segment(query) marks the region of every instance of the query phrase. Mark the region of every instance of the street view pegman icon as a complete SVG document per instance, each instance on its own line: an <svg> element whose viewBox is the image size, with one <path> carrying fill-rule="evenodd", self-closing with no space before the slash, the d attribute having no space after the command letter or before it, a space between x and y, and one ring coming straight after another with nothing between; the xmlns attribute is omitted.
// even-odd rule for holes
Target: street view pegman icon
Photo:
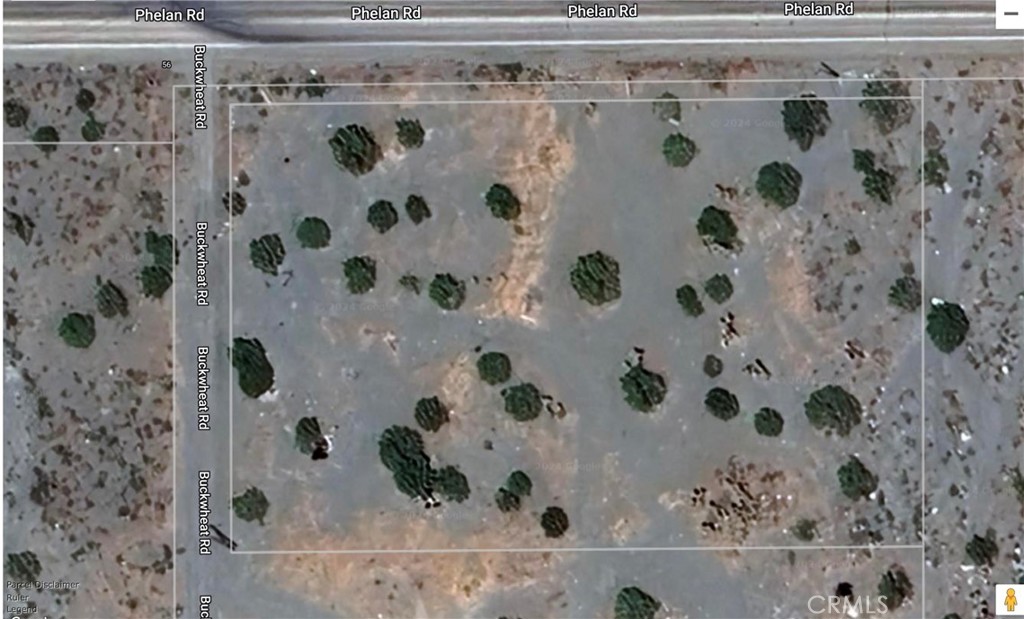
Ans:
<svg viewBox="0 0 1024 619"><path fill-rule="evenodd" d="M1024 587L1010 584L1005 585L997 585L996 589L995 602L996 612L997 616L1024 616L1024 604L1022 604L1017 595L1017 589L1024 591Z"/></svg>

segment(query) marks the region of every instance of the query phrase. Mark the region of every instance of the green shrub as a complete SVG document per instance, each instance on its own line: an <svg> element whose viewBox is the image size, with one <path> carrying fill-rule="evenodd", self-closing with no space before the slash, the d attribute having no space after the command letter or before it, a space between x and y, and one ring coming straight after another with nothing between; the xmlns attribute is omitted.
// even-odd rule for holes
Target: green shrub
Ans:
<svg viewBox="0 0 1024 619"><path fill-rule="evenodd" d="M425 132L419 120L400 118L396 122L398 140L402 146L408 149L420 148L424 144Z"/></svg>
<svg viewBox="0 0 1024 619"><path fill-rule="evenodd" d="M614 619L653 619L658 611L662 608L662 604L656 599L639 588L632 586L621 589L616 597L614 609Z"/></svg>
<svg viewBox="0 0 1024 619"><path fill-rule="evenodd" d="M521 214L521 204L519 200L508 186L496 183L489 188L485 196L485 202L494 217L508 221L516 219Z"/></svg>
<svg viewBox="0 0 1024 619"><path fill-rule="evenodd" d="M783 431L784 421L780 413L774 409L766 407L762 407L755 415L754 419L755 429L760 435L770 437L778 436Z"/></svg>
<svg viewBox="0 0 1024 619"><path fill-rule="evenodd" d="M367 221L373 229L382 234L387 232L398 223L398 214L392 203L386 200L378 200L371 205L368 210Z"/></svg>
<svg viewBox="0 0 1024 619"><path fill-rule="evenodd" d="M802 176L792 165L782 162L773 162L760 167L756 184L756 190L763 199L784 209L795 205L799 198L802 181Z"/></svg>
<svg viewBox="0 0 1024 619"><path fill-rule="evenodd" d="M433 490L435 482L439 476L431 467L429 456L425 453L422 437L416 431L404 426L391 426L384 431L378 443L381 462L392 472L397 489L411 498L424 500L429 505L433 503Z"/></svg>
<svg viewBox="0 0 1024 619"><path fill-rule="evenodd" d="M5 558L4 569L7 576L7 580L12 582L29 584L39 580L42 570L41 564L36 554L31 551L24 551L19 553L8 553Z"/></svg>
<svg viewBox="0 0 1024 619"><path fill-rule="evenodd" d="M323 219L316 217L306 217L301 220L296 230L296 236L302 248L321 249L329 246L331 238L331 230L329 226Z"/></svg>
<svg viewBox="0 0 1024 619"><path fill-rule="evenodd" d="M937 149L928 149L922 168L922 175L926 185L931 186L944 187L950 170L948 160L941 150Z"/></svg>
<svg viewBox="0 0 1024 619"><path fill-rule="evenodd" d="M724 365L721 359L714 355L709 354L704 358L703 370L706 375L711 378L717 378L722 372L724 368Z"/></svg>
<svg viewBox="0 0 1024 619"><path fill-rule="evenodd" d="M866 498L877 489L878 478L855 456L851 456L837 471L841 491L844 495L853 500L857 500L861 498Z"/></svg>
<svg viewBox="0 0 1024 619"><path fill-rule="evenodd" d="M252 398L258 398L271 389L274 383L275 371L268 358L261 342L257 339L235 338L231 351L231 358L232 366L238 371L240 388L243 393Z"/></svg>
<svg viewBox="0 0 1024 619"><path fill-rule="evenodd" d="M143 268L139 278L141 283L144 296L152 298L161 298L173 283L173 277L171 272L167 267L150 265Z"/></svg>
<svg viewBox="0 0 1024 619"><path fill-rule="evenodd" d="M318 419L315 417L303 417L299 421L296 427L295 438L295 444L298 450L305 455L311 456L312 460L319 460L327 458L329 445L328 441L321 429Z"/></svg>
<svg viewBox="0 0 1024 619"><path fill-rule="evenodd" d="M698 150L697 146L694 141L680 133L675 133L665 138L662 147L662 152L668 164L673 167L685 167L689 165L697 154Z"/></svg>
<svg viewBox="0 0 1024 619"><path fill-rule="evenodd" d="M247 200L244 195L236 191L229 193L225 193L222 199L222 202L224 206L229 212L231 216L240 216L247 210Z"/></svg>
<svg viewBox="0 0 1024 619"><path fill-rule="evenodd" d="M661 121L672 121L681 122L681 105L678 97L670 92L665 92L659 96L652 106L655 114Z"/></svg>
<svg viewBox="0 0 1024 619"><path fill-rule="evenodd" d="M817 535L817 524L815 520L805 518L797 521L793 527L792 530L793 535L800 541L809 542L813 541Z"/></svg>
<svg viewBox="0 0 1024 619"><path fill-rule="evenodd" d="M90 90L83 88L77 93L75 100L75 105L81 112L86 113L93 107L96 101L96 95Z"/></svg>
<svg viewBox="0 0 1024 619"><path fill-rule="evenodd" d="M854 168L863 174L862 186L868 196L885 204L891 205L896 182L896 177L883 167L877 164L874 153L869 150L854 149Z"/></svg>
<svg viewBox="0 0 1024 619"><path fill-rule="evenodd" d="M579 256L570 271L570 283L581 299L595 306L599 306L619 299L621 295L621 285L619 277L619 264L615 259L602 252L598 251L587 255Z"/></svg>
<svg viewBox="0 0 1024 619"><path fill-rule="evenodd" d="M466 286L465 282L456 278L452 275L448 273L436 274L429 287L428 296L442 309L448 311L453 311L459 309L464 302L466 297Z"/></svg>
<svg viewBox="0 0 1024 619"><path fill-rule="evenodd" d="M677 302L685 313L692 317L697 317L704 313L704 307L695 288L688 284L682 286L676 290L676 298Z"/></svg>
<svg viewBox="0 0 1024 619"><path fill-rule="evenodd" d="M740 410L739 402L735 395L723 388L719 387L715 387L707 392L704 402L706 410L715 417L724 421L727 421L735 417L739 414Z"/></svg>
<svg viewBox="0 0 1024 619"><path fill-rule="evenodd" d="M100 315L106 318L113 318L119 315L123 317L128 316L128 301L122 290L110 280L104 282L97 277L98 287L95 294L95 298L97 303L97 309Z"/></svg>
<svg viewBox="0 0 1024 619"><path fill-rule="evenodd" d="M490 385L497 385L505 382L510 379L512 371L511 361L507 355L503 353L495 351L491 351L480 356L477 361L477 367L480 378L486 383Z"/></svg>
<svg viewBox="0 0 1024 619"><path fill-rule="evenodd" d="M827 102L819 99L814 94L805 94L801 98L784 101L782 113L785 133L789 138L797 143L801 151L809 150L815 138L824 136L831 123Z"/></svg>
<svg viewBox="0 0 1024 619"><path fill-rule="evenodd" d="M83 140L91 142L99 141L104 137L107 124L96 120L91 114L83 124L81 130L81 135Z"/></svg>
<svg viewBox="0 0 1024 619"><path fill-rule="evenodd" d="M662 375L647 369L643 367L642 360L631 367L620 379L620 384L624 394L624 399L630 407L639 412L651 412L663 402L667 393L667 384L665 379Z"/></svg>
<svg viewBox="0 0 1024 619"><path fill-rule="evenodd" d="M501 512L506 513L519 510L521 505L521 501L520 497L506 488L502 487L497 490L495 496L495 502L498 508Z"/></svg>
<svg viewBox="0 0 1024 619"><path fill-rule="evenodd" d="M415 418L419 426L426 431L433 432L437 432L443 425L449 421L449 409L435 396L427 398L423 398L418 401L415 406Z"/></svg>
<svg viewBox="0 0 1024 619"><path fill-rule="evenodd" d="M842 388L836 385L828 385L813 392L805 404L805 413L812 426L818 429L826 429L834 431L840 436L847 436L854 427L861 422L861 405L857 398Z"/></svg>
<svg viewBox="0 0 1024 619"><path fill-rule="evenodd" d="M733 294L733 286L728 276L724 274L717 274L705 281L704 286L705 293L714 301L719 304L725 303Z"/></svg>
<svg viewBox="0 0 1024 619"><path fill-rule="evenodd" d="M405 203L405 209L409 217L414 224L418 225L423 221L431 217L432 214L427 203L423 197L415 194L408 197Z"/></svg>
<svg viewBox="0 0 1024 619"><path fill-rule="evenodd" d="M927 316L926 330L932 342L940 351L948 354L952 352L964 342L970 327L970 323L965 312L959 305L942 301L932 303Z"/></svg>
<svg viewBox="0 0 1024 619"><path fill-rule="evenodd" d="M305 85L297 89L297 94L306 93L309 98L323 98L325 94L329 91L329 87L322 85L325 84L325 78L321 75L315 74L308 77L305 82Z"/></svg>
<svg viewBox="0 0 1024 619"><path fill-rule="evenodd" d="M4 209L5 228L11 231L23 241L27 245L29 245L33 237L36 225L34 221L26 215L18 214L8 210Z"/></svg>
<svg viewBox="0 0 1024 619"><path fill-rule="evenodd" d="M55 128L51 126L43 126L36 129L32 136L32 141L37 143L37 147L43 152L47 154L54 152L57 148L56 143L60 141L59 134Z"/></svg>
<svg viewBox="0 0 1024 619"><path fill-rule="evenodd" d="M159 234L152 230L148 230L145 235L145 247L156 265L170 269L178 262L178 252L175 247L173 235L169 233L165 234Z"/></svg>
<svg viewBox="0 0 1024 619"><path fill-rule="evenodd" d="M869 81L862 90L862 95L867 98L859 103L859 107L863 109L875 122L879 130L883 135L887 135L910 122L914 111L912 103L905 99L887 99L881 98L871 99L871 97L905 97L910 94L909 87L904 83L896 81Z"/></svg>
<svg viewBox="0 0 1024 619"><path fill-rule="evenodd" d="M703 209L697 223L697 231L707 241L729 250L736 249L739 245L738 230L729 212L712 206L708 206Z"/></svg>
<svg viewBox="0 0 1024 619"><path fill-rule="evenodd" d="M437 471L436 487L439 494L447 500L462 503L470 496L470 489L467 478L454 466L446 466Z"/></svg>
<svg viewBox="0 0 1024 619"><path fill-rule="evenodd" d="M246 522L258 521L262 526L270 505L265 495L262 491L255 487L250 487L243 494L233 497L232 502L232 506L237 517Z"/></svg>
<svg viewBox="0 0 1024 619"><path fill-rule="evenodd" d="M502 390L501 394L504 400L504 410L517 421L524 422L532 420L538 417L543 408L542 395L539 389L531 383L521 383Z"/></svg>
<svg viewBox="0 0 1024 619"><path fill-rule="evenodd" d="M5 121L8 126L14 128L22 127L27 123L30 113L28 108L19 101L15 100L8 100L3 103Z"/></svg>
<svg viewBox="0 0 1024 619"><path fill-rule="evenodd" d="M903 570L897 566L895 566L884 574L879 584L878 589L879 595L885 598L886 605L891 611L902 606L905 601L913 596L913 587L909 578Z"/></svg>
<svg viewBox="0 0 1024 619"><path fill-rule="evenodd" d="M329 142L336 163L356 176L360 176L371 171L383 157L382 150L376 142L372 133L364 127L355 124L351 124L337 130Z"/></svg>
<svg viewBox="0 0 1024 619"><path fill-rule="evenodd" d="M997 563L999 550L995 538L995 530L989 529L984 537L973 535L972 539L966 544L965 550L966 554L972 565L980 567L985 566L993 567Z"/></svg>
<svg viewBox="0 0 1024 619"><path fill-rule="evenodd" d="M419 277L411 273L406 273L399 278L399 285L404 289L417 295L421 294L422 286L421 281Z"/></svg>
<svg viewBox="0 0 1024 619"><path fill-rule="evenodd" d="M363 294L371 290L375 287L376 279L376 263L374 259L368 256L355 256L349 258L343 262L343 272L346 278L346 282L347 290L353 294Z"/></svg>
<svg viewBox="0 0 1024 619"><path fill-rule="evenodd" d="M251 265L257 269L270 275L278 276L278 268L283 264L286 252L283 243L277 234L267 234L251 241L249 245Z"/></svg>
<svg viewBox="0 0 1024 619"><path fill-rule="evenodd" d="M896 280L893 285L889 288L888 296L888 300L890 304L907 312L915 312L920 306L922 292L920 282L912 276L905 276Z"/></svg>
<svg viewBox="0 0 1024 619"><path fill-rule="evenodd" d="M541 525L547 538L557 538L562 537L569 527L569 520L567 515L564 510L556 506L550 506L544 512L541 517Z"/></svg>
<svg viewBox="0 0 1024 619"><path fill-rule="evenodd" d="M520 497L529 496L532 491L532 481L528 475L522 471L516 470L511 473L506 481L505 485L510 492Z"/></svg>
<svg viewBox="0 0 1024 619"><path fill-rule="evenodd" d="M96 335L94 318L90 315L74 312L66 315L61 322L58 328L58 334L68 346L83 349L88 348L94 340Z"/></svg>

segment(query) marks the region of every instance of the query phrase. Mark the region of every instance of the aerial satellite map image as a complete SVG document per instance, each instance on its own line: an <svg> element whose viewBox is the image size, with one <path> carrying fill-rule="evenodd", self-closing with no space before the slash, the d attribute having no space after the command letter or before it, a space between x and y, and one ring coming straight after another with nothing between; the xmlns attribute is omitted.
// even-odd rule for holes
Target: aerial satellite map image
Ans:
<svg viewBox="0 0 1024 619"><path fill-rule="evenodd" d="M617 2L534 0L116 2L3 0L3 36L3 619L996 619L1024 612L1024 0L645 0Z"/></svg>

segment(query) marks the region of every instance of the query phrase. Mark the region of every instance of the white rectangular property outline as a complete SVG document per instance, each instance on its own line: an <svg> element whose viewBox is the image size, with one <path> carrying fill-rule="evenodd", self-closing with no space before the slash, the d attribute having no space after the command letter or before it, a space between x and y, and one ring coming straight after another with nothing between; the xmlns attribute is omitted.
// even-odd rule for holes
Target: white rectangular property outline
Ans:
<svg viewBox="0 0 1024 619"><path fill-rule="evenodd" d="M230 554L253 555L301 555L433 554L575 552L653 552L699 550L708 551L779 550L803 551L808 550L921 550L922 569L925 564L925 505L926 491L924 466L925 460L925 340L925 293L922 285L920 311L921 398L920 427L921 456L920 507L922 522L922 539L920 544L756 546L580 547L483 548L417 549L272 550L230 550ZM605 103L657 103L661 98L622 98L463 100L342 101L268 102L229 103L228 124L228 195L233 194L235 187L233 168L233 113L235 107L317 106L414 105L512 104ZM920 118L921 144L920 158L924 158L924 85L922 81L919 95L873 97L859 96L823 96L818 98L825 101L901 100L916 102ZM233 316L233 213L228 208L228 281L229 343L234 341ZM678 102L780 102L792 100L794 96L776 97L724 97L677 98ZM233 424L234 390L229 383L229 504L234 495L233 454ZM924 225L925 184L920 182L921 209L920 223L922 271L920 280L924 281L925 230ZM233 539L234 511L229 508L229 537ZM923 180L923 167L919 171L919 180ZM307 84L291 84L290 87L303 87Z"/></svg>

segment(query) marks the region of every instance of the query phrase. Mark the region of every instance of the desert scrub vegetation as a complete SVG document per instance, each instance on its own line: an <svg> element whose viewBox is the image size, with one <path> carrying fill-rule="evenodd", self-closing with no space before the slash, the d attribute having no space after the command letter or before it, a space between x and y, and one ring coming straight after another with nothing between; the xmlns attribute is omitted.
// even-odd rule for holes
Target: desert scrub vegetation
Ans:
<svg viewBox="0 0 1024 619"><path fill-rule="evenodd" d="M449 410L440 400L436 395L428 398L423 398L417 401L414 411L415 420L422 429L429 432L437 432L443 425L449 421Z"/></svg>
<svg viewBox="0 0 1024 619"><path fill-rule="evenodd" d="M546 537L553 538L559 538L563 536L569 528L569 520L567 514L562 508L555 506L549 506L543 513L540 519L542 528Z"/></svg>
<svg viewBox="0 0 1024 619"><path fill-rule="evenodd" d="M295 447L303 454L311 457L314 461L328 458L329 442L322 430L317 417L302 417L297 424L295 432Z"/></svg>
<svg viewBox="0 0 1024 619"><path fill-rule="evenodd" d="M619 275L619 264L614 258L602 252L598 251L587 255L579 256L575 264L570 270L570 282L579 297L592 305L597 306L612 302L620 298L621 294L621 285Z"/></svg>
<svg viewBox="0 0 1024 619"><path fill-rule="evenodd" d="M929 309L926 319L926 331L930 339L937 349L944 353L951 353L964 342L970 327L969 319L960 305L939 300L935 300Z"/></svg>
<svg viewBox="0 0 1024 619"><path fill-rule="evenodd" d="M340 166L356 176L360 176L370 172L383 157L382 150L375 140L374 135L364 127L356 124L351 124L337 130L329 140L329 144L336 162Z"/></svg>
<svg viewBox="0 0 1024 619"><path fill-rule="evenodd" d="M258 398L271 389L274 383L275 371L268 358L265 349L260 341L254 338L250 339L238 337L234 339L230 353L232 365L238 373L240 390L246 395L252 398Z"/></svg>
<svg viewBox="0 0 1024 619"><path fill-rule="evenodd" d="M302 248L315 249L322 249L329 246L331 238L331 230L329 226L323 219L316 217L306 217L301 220L298 225L296 231L296 236Z"/></svg>
<svg viewBox="0 0 1024 619"><path fill-rule="evenodd" d="M862 186L868 196L886 205L891 205L896 184L896 177L890 172L877 162L877 158L872 151L865 149L853 149L854 169L863 175Z"/></svg>
<svg viewBox="0 0 1024 619"><path fill-rule="evenodd" d="M673 122L677 123L681 121L682 113L681 104L677 96L669 92L665 92L658 96L656 101L651 105L654 113L658 119L664 122Z"/></svg>
<svg viewBox="0 0 1024 619"><path fill-rule="evenodd" d="M738 229L729 213L713 206L707 206L702 211L697 223L697 231L705 241L729 250L737 249L739 245L738 234Z"/></svg>
<svg viewBox="0 0 1024 619"><path fill-rule="evenodd" d="M740 406L738 400L734 394L723 388L719 387L714 387L707 392L704 400L705 408L711 415L721 420L726 421L730 420L740 414Z"/></svg>
<svg viewBox="0 0 1024 619"><path fill-rule="evenodd" d="M250 242L249 246L250 260L253 267L267 274L275 276L279 273L278 269L283 264L286 253L284 245L279 235L275 234L266 234Z"/></svg>
<svg viewBox="0 0 1024 619"><path fill-rule="evenodd" d="M763 407L754 415L754 423L756 432L762 436L773 437L780 435L783 432L784 422L783 418L777 410L767 407Z"/></svg>
<svg viewBox="0 0 1024 619"><path fill-rule="evenodd" d="M493 351L482 354L478 359L476 364L479 376L486 383L493 386L506 382L511 378L512 370L511 362L508 356L501 352Z"/></svg>
<svg viewBox="0 0 1024 619"><path fill-rule="evenodd" d="M887 80L885 81L868 81L862 90L862 95L867 99L860 101L859 106L872 118L881 134L887 135L909 123L913 115L913 106L908 99L894 99L890 97L907 97L910 93L909 87L905 82ZM881 77L890 77L889 73Z"/></svg>
<svg viewBox="0 0 1024 619"><path fill-rule="evenodd" d="M377 200L368 208L367 217L367 221L371 227L379 233L383 235L398 223L398 213L391 202L386 200Z"/></svg>
<svg viewBox="0 0 1024 619"><path fill-rule="evenodd" d="M418 149L424 144L425 132L419 120L413 119L400 118L396 121L397 137L400 144L407 149Z"/></svg>
<svg viewBox="0 0 1024 619"><path fill-rule="evenodd" d="M878 479L856 456L850 456L846 462L839 467L837 474L841 491L847 497L853 500L866 498L877 489Z"/></svg>
<svg viewBox="0 0 1024 619"><path fill-rule="evenodd" d="M828 103L811 94L804 94L801 98L784 101L782 113L785 132L789 139L797 143L801 151L809 151L816 137L824 137L831 123L831 119L828 110Z"/></svg>
<svg viewBox="0 0 1024 619"><path fill-rule="evenodd" d="M232 498L232 507L236 516L240 519L246 522L256 521L261 525L265 524L264 520L269 510L270 504L263 491L252 485L243 493Z"/></svg>
<svg viewBox="0 0 1024 619"><path fill-rule="evenodd" d="M758 193L764 200L784 209L795 205L799 199L802 182L802 176L790 163L780 162L772 162L760 168L755 186Z"/></svg>
<svg viewBox="0 0 1024 619"><path fill-rule="evenodd" d="M465 282L456 278L449 273L435 275L429 286L428 295L441 309L448 311L454 311L460 308L464 302L466 297L466 286Z"/></svg>
<svg viewBox="0 0 1024 619"><path fill-rule="evenodd" d="M639 412L653 412L664 400L667 393L667 383L664 376L644 367L642 358L632 365L627 362L628 370L620 379L620 383L626 403L633 409Z"/></svg>
<svg viewBox="0 0 1024 619"><path fill-rule="evenodd" d="M662 606L661 602L638 587L632 586L621 589L617 594L614 605L614 619L653 619Z"/></svg>
<svg viewBox="0 0 1024 619"><path fill-rule="evenodd" d="M84 349L89 347L95 339L96 335L94 318L90 315L76 312L73 312L66 315L62 320L58 328L58 334L66 345L75 348Z"/></svg>
<svg viewBox="0 0 1024 619"><path fill-rule="evenodd" d="M97 277L97 289L95 293L95 298L99 314L105 318L114 318L118 316L126 317L129 313L128 306L128 300L121 288L109 280L104 282L101 278Z"/></svg>
<svg viewBox="0 0 1024 619"><path fill-rule="evenodd" d="M704 289L707 296L717 303L722 304L730 299L734 290L731 281L727 275L723 274L716 274L704 282Z"/></svg>
<svg viewBox="0 0 1024 619"><path fill-rule="evenodd" d="M432 214L425 199L421 195L412 194L407 197L405 204L405 209L408 216L414 225L418 225L432 216Z"/></svg>
<svg viewBox="0 0 1024 619"><path fill-rule="evenodd" d="M914 277L909 275L897 279L890 287L887 296L889 304L906 312L914 312L920 307L922 290L920 282Z"/></svg>
<svg viewBox="0 0 1024 619"><path fill-rule="evenodd" d="M368 256L355 256L347 259L343 262L343 270L346 280L346 286L348 291L353 294L363 294L373 289L376 284L376 261L372 258Z"/></svg>
<svg viewBox="0 0 1024 619"><path fill-rule="evenodd" d="M692 317L698 317L704 313L704 306L700 299L697 290L691 285L687 284L680 287L676 290L676 300L684 313Z"/></svg>
<svg viewBox="0 0 1024 619"><path fill-rule="evenodd" d="M494 183L487 191L484 198L486 206L488 207L492 215L496 218L508 221L518 218L521 212L521 204L519 199L508 186L498 183Z"/></svg>
<svg viewBox="0 0 1024 619"><path fill-rule="evenodd" d="M504 389L501 393L504 400L504 411L517 421L524 422L532 420L538 417L543 408L542 392L532 383L525 382Z"/></svg>
<svg viewBox="0 0 1024 619"><path fill-rule="evenodd" d="M667 163L672 167L683 168L689 165L695 157L698 151L697 145L694 141L680 133L674 133L665 138L662 145L662 153Z"/></svg>
<svg viewBox="0 0 1024 619"><path fill-rule="evenodd" d="M824 429L835 432L840 436L847 436L853 428L861 422L862 408L857 398L843 388L836 385L828 385L813 392L805 403L805 415L815 429Z"/></svg>

